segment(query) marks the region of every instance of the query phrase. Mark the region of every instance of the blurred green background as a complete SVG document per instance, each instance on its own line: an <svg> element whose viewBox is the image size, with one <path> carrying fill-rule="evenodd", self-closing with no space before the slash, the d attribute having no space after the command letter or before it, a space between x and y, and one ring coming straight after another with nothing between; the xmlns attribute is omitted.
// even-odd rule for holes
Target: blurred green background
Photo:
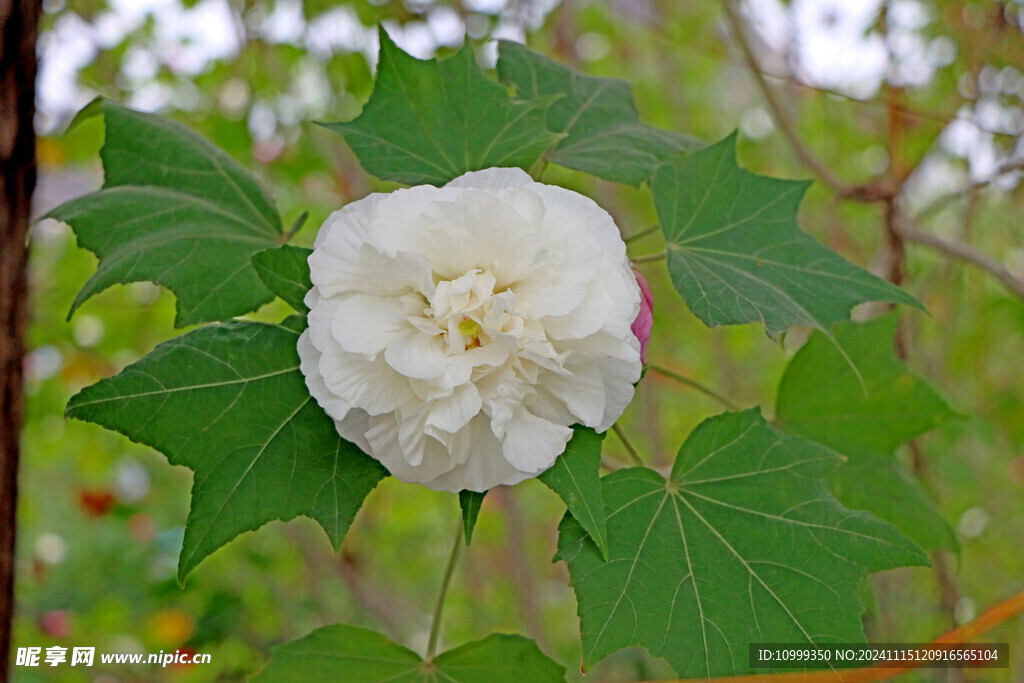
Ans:
<svg viewBox="0 0 1024 683"><path fill-rule="evenodd" d="M458 513L456 497L388 480L371 495L337 556L318 527L307 520L271 524L215 553L179 588L174 574L189 498L191 473L116 434L62 417L64 403L80 388L117 371L175 334L171 294L145 282L111 289L89 301L71 321L64 320L74 296L96 265L65 226L45 220L32 233L32 317L20 516L15 646L95 646L98 652L194 651L212 654L212 664L181 667L127 666L14 668L16 681L235 681L261 668L272 646L336 621L366 625L422 652ZM740 128L740 163L761 174L793 178L811 177L773 121L718 3L710 0L360 0L344 3L289 0L45 0L39 88L40 179L36 214L100 184L101 125L91 120L64 134L73 113L96 94L173 117L214 140L272 187L287 225L306 209L311 215L295 242L309 245L327 214L381 186L362 171L340 137L310 123L355 117L371 90L379 21L405 50L422 58L450 53L468 33L485 65L493 66L495 37L514 39L587 73L629 78L646 121L712 141ZM755 55L805 144L842 182L899 184L901 206L927 232L968 243L1024 279L1024 191L1019 182L1024 149L1024 3L1017 0L752 0L739 4ZM1024 304L985 273L922 246L907 244L905 286L932 314L905 312L910 363L964 417L919 440L919 454L901 453L922 478L963 547L951 558L945 588L930 568L878 574L866 589L866 629L872 641L927 641L1024 587ZM527 634L579 679L578 620L565 566L551 563L563 504L543 485L532 481L487 495L472 546L462 560L446 610L442 647L454 646L497 630ZM778 345L755 326L709 330L691 316L657 262L642 266L655 295L655 327L648 358L707 384L742 406L760 405L770 418L780 371L807 334L795 329ZM721 408L704 395L649 372L621 423L642 454L656 465L668 464L692 427ZM801 209L802 228L860 265L884 275L891 270L881 205L844 200L816 182ZM655 224L649 193L549 166L544 179L586 192L612 213L627 237ZM665 664L638 650L621 652L596 666L586 679L612 682L671 676ZM1011 643L1011 669L966 675L967 680L1024 681L1024 627L1019 616L984 637ZM633 256L661 250L660 236L630 241ZM609 461L628 462L620 442L610 434L605 449ZM257 319L280 319L287 311L279 301L254 314ZM964 680L960 672L931 671L920 680Z"/></svg>

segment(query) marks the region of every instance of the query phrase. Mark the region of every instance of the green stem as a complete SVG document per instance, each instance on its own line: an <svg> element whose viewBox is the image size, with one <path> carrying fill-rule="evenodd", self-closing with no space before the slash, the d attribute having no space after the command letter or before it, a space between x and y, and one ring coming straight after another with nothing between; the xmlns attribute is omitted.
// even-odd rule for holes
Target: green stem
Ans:
<svg viewBox="0 0 1024 683"><path fill-rule="evenodd" d="M460 517L456 532L455 539L446 569L434 613L429 636L426 657L427 662L432 661L436 653L440 632L441 617L447 593L461 549L463 541L463 523Z"/></svg>
<svg viewBox="0 0 1024 683"><path fill-rule="evenodd" d="M624 238L624 242L629 243L633 241L644 237L658 230L660 226L659 225L656 225L640 231L635 234L629 236Z"/></svg>
<svg viewBox="0 0 1024 683"><path fill-rule="evenodd" d="M686 377L663 366L652 363L648 363L648 368L660 374L675 380L680 383L695 389L714 399L730 410L739 410L738 406L734 403L705 385L690 378Z"/></svg>
<svg viewBox="0 0 1024 683"><path fill-rule="evenodd" d="M535 182L541 182L548 163L547 157L541 157L529 172Z"/></svg>
<svg viewBox="0 0 1024 683"><path fill-rule="evenodd" d="M638 452L628 439L620 426L616 423L611 426L613 431L618 437L626 449L634 463L638 466L644 467L645 464Z"/></svg>
<svg viewBox="0 0 1024 683"><path fill-rule="evenodd" d="M287 232L284 238L286 242L291 240L292 238L305 223L309 215L309 211L305 211L299 216Z"/></svg>
<svg viewBox="0 0 1024 683"><path fill-rule="evenodd" d="M667 256L667 249L657 253L632 258L631 261L636 264L665 260Z"/></svg>

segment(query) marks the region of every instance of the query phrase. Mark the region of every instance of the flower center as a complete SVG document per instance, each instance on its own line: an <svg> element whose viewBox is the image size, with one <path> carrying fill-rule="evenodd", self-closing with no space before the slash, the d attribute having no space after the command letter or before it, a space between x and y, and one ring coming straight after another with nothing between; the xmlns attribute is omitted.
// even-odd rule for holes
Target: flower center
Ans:
<svg viewBox="0 0 1024 683"><path fill-rule="evenodd" d="M479 323L472 319L464 316L462 321L458 326L459 332L465 337L469 338L470 342L466 344L466 348L475 348L481 345L479 337L481 327Z"/></svg>
<svg viewBox="0 0 1024 683"><path fill-rule="evenodd" d="M449 354L457 354L489 344L499 335L511 335L517 339L521 334L524 326L523 317L514 312L516 300L514 293L507 290L495 293L496 280L489 270L473 269L456 279L439 281L424 313L427 318L431 319L437 334L441 334L446 339Z"/></svg>

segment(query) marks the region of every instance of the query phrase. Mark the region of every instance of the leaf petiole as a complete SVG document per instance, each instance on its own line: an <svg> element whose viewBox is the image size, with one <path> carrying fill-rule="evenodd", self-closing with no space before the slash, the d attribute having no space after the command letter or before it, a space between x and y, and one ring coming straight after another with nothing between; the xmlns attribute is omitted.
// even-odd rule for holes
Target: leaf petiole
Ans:
<svg viewBox="0 0 1024 683"><path fill-rule="evenodd" d="M285 242L289 242L305 223L309 215L309 211L305 211L297 218L289 230L284 234Z"/></svg>
<svg viewBox="0 0 1024 683"><path fill-rule="evenodd" d="M612 425L612 430L620 440L635 464L642 467L646 465L636 449L629 440L620 426L616 423Z"/></svg>
<svg viewBox="0 0 1024 683"><path fill-rule="evenodd" d="M738 406L730 400L726 398L709 387L699 382L660 365L649 363L648 368L653 371L699 391L719 402L730 411L735 411L739 410Z"/></svg>
<svg viewBox="0 0 1024 683"><path fill-rule="evenodd" d="M637 264L660 261L666 260L667 254L667 250L662 250L661 252L635 257L631 259L632 263Z"/></svg>
<svg viewBox="0 0 1024 683"><path fill-rule="evenodd" d="M643 238L650 234L659 230L660 226L656 224L624 238L624 242L628 244L635 240Z"/></svg>
<svg viewBox="0 0 1024 683"><path fill-rule="evenodd" d="M455 538L440 590L432 621L425 660L430 663L435 657L440 634L441 617L447 593L463 543L464 531L461 516L456 531Z"/></svg>

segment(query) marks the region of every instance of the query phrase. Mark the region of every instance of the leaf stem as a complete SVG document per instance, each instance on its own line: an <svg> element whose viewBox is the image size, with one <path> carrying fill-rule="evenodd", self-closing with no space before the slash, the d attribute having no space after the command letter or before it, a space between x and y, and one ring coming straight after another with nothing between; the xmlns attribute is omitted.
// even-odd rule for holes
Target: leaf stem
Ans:
<svg viewBox="0 0 1024 683"><path fill-rule="evenodd" d="M631 261L636 264L665 260L667 256L667 250L663 250L660 252L632 258Z"/></svg>
<svg viewBox="0 0 1024 683"><path fill-rule="evenodd" d="M697 381L676 372L666 367L653 363L648 363L648 368L660 374L699 391L716 400L729 410L736 411L740 408L734 403L709 387Z"/></svg>
<svg viewBox="0 0 1024 683"><path fill-rule="evenodd" d="M641 467L645 466L645 464L635 447L631 443L618 423L612 424L612 430L620 440L635 464Z"/></svg>
<svg viewBox="0 0 1024 683"><path fill-rule="evenodd" d="M426 655L426 662L431 662L436 654L440 633L441 618L447 593L462 546L464 533L462 520L460 516L456 531L455 538L438 597L430 630Z"/></svg>
<svg viewBox="0 0 1024 683"><path fill-rule="evenodd" d="M306 221L309 215L309 211L305 211L299 216L285 235L285 240L286 242L290 241Z"/></svg>
<svg viewBox="0 0 1024 683"><path fill-rule="evenodd" d="M624 242L628 244L633 241L644 237L658 230L660 227L659 225L655 225L628 236L624 238Z"/></svg>
<svg viewBox="0 0 1024 683"><path fill-rule="evenodd" d="M547 157L542 156L530 170L530 174L535 182L541 182L548 163Z"/></svg>

